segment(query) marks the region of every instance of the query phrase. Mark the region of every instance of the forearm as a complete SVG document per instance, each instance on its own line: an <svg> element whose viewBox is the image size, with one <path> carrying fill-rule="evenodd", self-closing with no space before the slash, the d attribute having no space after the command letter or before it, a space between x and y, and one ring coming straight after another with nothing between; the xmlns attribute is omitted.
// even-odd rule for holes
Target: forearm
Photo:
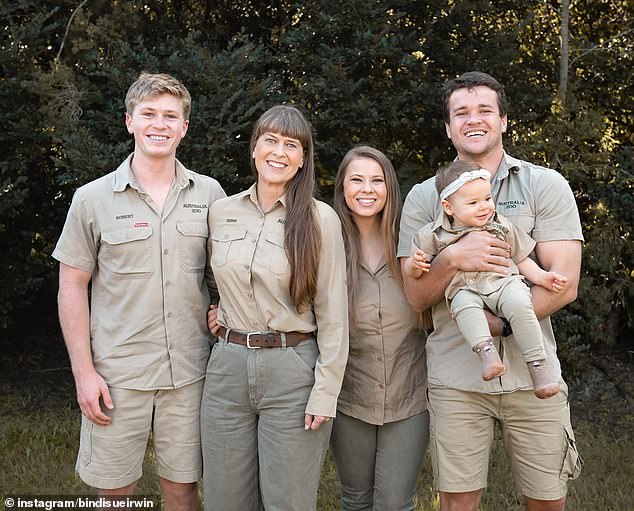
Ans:
<svg viewBox="0 0 634 511"><path fill-rule="evenodd" d="M558 273L567 279L566 287L560 292L554 292L534 285L531 289L533 306L536 315L539 320L551 315L575 300L577 296L581 263L581 242L572 240L537 243L536 254L544 270Z"/></svg>
<svg viewBox="0 0 634 511"><path fill-rule="evenodd" d="M90 312L88 300L88 287L91 274L61 263L60 267L58 299L58 308L60 324L71 363L72 369L76 382L84 375L95 373L90 343Z"/></svg>
<svg viewBox="0 0 634 511"><path fill-rule="evenodd" d="M87 293L77 288L69 286L60 289L58 300L60 324L71 363L72 370L76 380L84 373L94 371L90 345L89 310Z"/></svg>
<svg viewBox="0 0 634 511"><path fill-rule="evenodd" d="M527 278L531 282L536 285L544 287L548 287L545 281L545 279L547 272L540 267L536 262L529 257L527 257L521 261L516 264L521 274Z"/></svg>

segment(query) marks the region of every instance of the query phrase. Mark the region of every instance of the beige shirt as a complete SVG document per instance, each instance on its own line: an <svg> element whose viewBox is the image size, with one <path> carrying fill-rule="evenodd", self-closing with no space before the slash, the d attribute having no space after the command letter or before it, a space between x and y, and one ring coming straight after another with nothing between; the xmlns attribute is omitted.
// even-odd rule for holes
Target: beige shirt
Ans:
<svg viewBox="0 0 634 511"><path fill-rule="evenodd" d="M142 192L130 168L131 155L113 172L81 187L75 193L62 234L53 253L54 258L67 265L92 274L90 328L94 367L110 386L140 390L176 388L203 379L210 348L211 339L206 322L206 314L209 303L209 272L207 265L208 212L212 202L226 195L217 181L186 169L180 162L176 161L176 177L167 196L162 213L158 211L150 197Z"/></svg>
<svg viewBox="0 0 634 511"><path fill-rule="evenodd" d="M318 222L321 229L322 242L317 279L317 292L313 308L303 313L298 313L290 297L290 267L284 247L284 226L286 218L285 197L280 198L268 212L264 213L258 207L255 184L250 189L215 203L210 211L211 227L211 262L220 295L218 322L225 327L240 331L287 332L315 332L320 353L315 369L315 383L306 408L308 414L334 417L348 352L348 332L345 254L339 219L333 209L324 203L315 201Z"/></svg>
<svg viewBox="0 0 634 511"><path fill-rule="evenodd" d="M356 306L357 325L350 330L350 351L337 410L368 423L377 425L405 419L426 410L426 393L425 334L418 329L418 316L409 305L400 284L395 280L386 264L382 262L376 273L361 265L357 266L359 289Z"/></svg>
<svg viewBox="0 0 634 511"><path fill-rule="evenodd" d="M452 299L458 291L463 289L470 290L483 295L489 295L499 290L508 278L522 279L517 264L530 255L536 244L534 240L514 226L509 220L496 212L488 224L482 227L453 227L448 216L443 212L436 222L428 224L417 232L413 240L413 250L418 249L422 250L431 257L436 256L441 250L454 243L467 233L479 230L485 230L494 234L500 239L507 242L510 246L511 265L507 269L507 275L491 272L470 272L458 271L445 290L445 295L448 300Z"/></svg>
<svg viewBox="0 0 634 511"><path fill-rule="evenodd" d="M500 166L492 181L492 189L497 211L537 242L557 240L583 240L578 212L572 192L567 182L558 172L513 158L505 154ZM488 382L482 381L480 363L460 334L457 325L448 312L446 301L442 300L432 308L434 330L427 339L428 382L432 384L470 391L489 393L507 392L520 389L532 389L532 384L525 364L513 336L504 339L500 347L507 370L506 375ZM399 258L409 256L414 235L422 227L438 218L441 213L441 208L433 177L414 186L406 198L402 215L398 254ZM561 380L561 369L556 354L556 345L550 319L545 317L540 323L544 339L547 366L555 376Z"/></svg>

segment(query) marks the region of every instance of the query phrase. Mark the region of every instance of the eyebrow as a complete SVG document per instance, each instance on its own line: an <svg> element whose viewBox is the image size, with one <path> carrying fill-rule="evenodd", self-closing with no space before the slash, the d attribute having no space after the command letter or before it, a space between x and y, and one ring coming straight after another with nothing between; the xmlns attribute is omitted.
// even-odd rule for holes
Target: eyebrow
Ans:
<svg viewBox="0 0 634 511"><path fill-rule="evenodd" d="M281 138L286 140L289 141L297 143L301 145L301 142L297 139L291 137L287 137L283 135L277 133L271 132L266 132L262 133L262 136L269 136L273 137L277 139Z"/></svg>

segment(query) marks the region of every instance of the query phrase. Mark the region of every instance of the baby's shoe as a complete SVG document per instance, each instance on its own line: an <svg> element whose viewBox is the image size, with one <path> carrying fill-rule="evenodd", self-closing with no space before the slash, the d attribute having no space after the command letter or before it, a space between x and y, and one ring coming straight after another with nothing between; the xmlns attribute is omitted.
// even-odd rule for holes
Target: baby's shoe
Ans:
<svg viewBox="0 0 634 511"><path fill-rule="evenodd" d="M491 338L488 339L476 345L473 350L479 357L483 365L482 379L488 381L506 374L506 368L500 359L499 354Z"/></svg>
<svg viewBox="0 0 634 511"><path fill-rule="evenodd" d="M528 370L534 387L534 392L537 397L541 399L549 398L560 392L560 386L552 377L549 370L547 368L544 359L532 361L527 363Z"/></svg>

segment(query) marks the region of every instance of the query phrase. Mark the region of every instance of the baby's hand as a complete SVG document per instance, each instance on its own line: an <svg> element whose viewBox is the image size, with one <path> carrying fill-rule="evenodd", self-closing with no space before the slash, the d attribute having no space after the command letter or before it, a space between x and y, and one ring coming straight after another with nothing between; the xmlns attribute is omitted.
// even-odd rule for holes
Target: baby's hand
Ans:
<svg viewBox="0 0 634 511"><path fill-rule="evenodd" d="M424 272L428 272L430 268L430 263L428 262L429 258L427 254L421 250L416 250L412 257L413 263L415 267Z"/></svg>
<svg viewBox="0 0 634 511"><path fill-rule="evenodd" d="M546 273L544 280L545 288L557 293L561 292L567 285L568 281L567 277L551 271Z"/></svg>
<svg viewBox="0 0 634 511"><path fill-rule="evenodd" d="M407 275L413 278L419 278L423 272L429 272L430 266L429 259L426 253L418 249L414 253L411 257L407 258L405 265L405 270Z"/></svg>

